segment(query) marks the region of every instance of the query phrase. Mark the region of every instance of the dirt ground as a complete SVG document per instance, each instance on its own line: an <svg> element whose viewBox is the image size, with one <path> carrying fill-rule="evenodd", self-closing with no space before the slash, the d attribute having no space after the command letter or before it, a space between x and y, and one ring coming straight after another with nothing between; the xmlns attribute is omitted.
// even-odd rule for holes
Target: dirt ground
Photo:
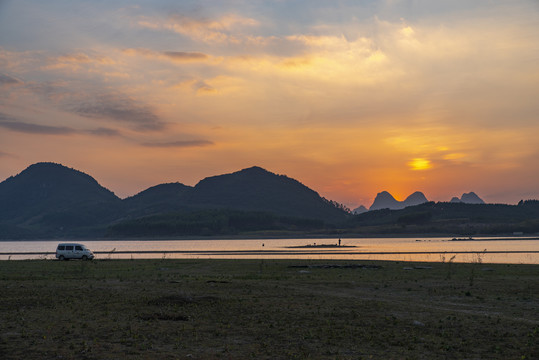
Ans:
<svg viewBox="0 0 539 360"><path fill-rule="evenodd" d="M539 265L527 265L386 262L374 261L254 260L186 260L159 259L147 260L53 261L0 261L0 359L219 359L530 359L539 359Z"/></svg>

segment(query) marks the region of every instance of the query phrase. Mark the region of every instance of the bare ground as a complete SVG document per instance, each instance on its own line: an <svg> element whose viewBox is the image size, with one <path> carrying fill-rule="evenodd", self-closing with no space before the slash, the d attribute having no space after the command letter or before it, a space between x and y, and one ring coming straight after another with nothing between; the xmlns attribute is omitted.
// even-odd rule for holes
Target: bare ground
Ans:
<svg viewBox="0 0 539 360"><path fill-rule="evenodd" d="M539 359L538 335L539 329L539 265L512 265L351 261L261 260L108 260L88 262L37 261L0 261L0 359L40 358L45 359L218 359L294 359Z"/></svg>

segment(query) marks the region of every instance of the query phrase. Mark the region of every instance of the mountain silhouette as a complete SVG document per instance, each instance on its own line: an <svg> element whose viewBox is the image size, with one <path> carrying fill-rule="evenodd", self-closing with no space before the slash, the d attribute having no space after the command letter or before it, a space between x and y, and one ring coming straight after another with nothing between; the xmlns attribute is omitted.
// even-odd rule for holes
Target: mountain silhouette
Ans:
<svg viewBox="0 0 539 360"><path fill-rule="evenodd" d="M369 211L364 205L360 205L360 206L352 210L352 214L358 215L363 213Z"/></svg>
<svg viewBox="0 0 539 360"><path fill-rule="evenodd" d="M136 215L156 214L168 211L191 211L205 209L230 209L252 211L263 211L288 216L329 220L336 220L341 219L346 215L344 211L320 196L314 191L295 180L283 175L277 175L259 167L255 166L232 173L214 176L205 178L193 187L187 186L179 183L163 184L155 186L124 200L126 210L131 216Z"/></svg>
<svg viewBox="0 0 539 360"><path fill-rule="evenodd" d="M19 237L90 236L102 235L111 224L143 217L181 211L185 213L213 209L232 210L270 213L275 215L272 221L279 221L279 216L321 220L330 222L341 221L347 216L347 212L338 204L320 197L317 193L299 182L284 175L277 175L259 167L253 167L229 174L207 177L193 187L177 183L160 184L147 189L131 197L121 200L86 173L53 163L38 163L30 166L19 174L0 183L0 238ZM247 218L246 214L240 213L240 217ZM287 219L289 224L298 224Z"/></svg>
<svg viewBox="0 0 539 360"><path fill-rule="evenodd" d="M395 199L390 193L386 191L381 191L383 192L378 193L369 209L370 210L375 210L387 208L392 209L398 209L402 208L400 202Z"/></svg>
<svg viewBox="0 0 539 360"><path fill-rule="evenodd" d="M461 202L468 204L485 204L485 203L478 195L473 192L468 192L470 193L465 193L460 197Z"/></svg>
<svg viewBox="0 0 539 360"><path fill-rule="evenodd" d="M427 198L425 196L422 192L417 191L407 197L403 202L404 207L412 206L422 204L428 202Z"/></svg>
<svg viewBox="0 0 539 360"><path fill-rule="evenodd" d="M7 236L18 228L36 229L44 235L56 234L87 226L94 226L112 219L121 206L121 200L113 193L100 185L95 179L85 173L54 163L37 163L30 166L19 174L9 178L0 183L0 222L10 230L3 236Z"/></svg>
<svg viewBox="0 0 539 360"><path fill-rule="evenodd" d="M181 210L188 208L186 200L189 194L193 191L193 187L178 183L166 183L151 187L131 197L129 197L123 200L123 204L125 208L126 214L132 217Z"/></svg>
<svg viewBox="0 0 539 360"><path fill-rule="evenodd" d="M420 192L415 192L409 196L403 201L399 201L394 198L388 191L384 191L379 193L378 193L374 201L369 210L375 210L386 209L397 210L402 209L408 206L412 206L417 205L424 203L428 201L424 194Z"/></svg>
<svg viewBox="0 0 539 360"><path fill-rule="evenodd" d="M2 219L18 217L24 218L36 216L40 213L55 210L69 209L75 206L86 206L98 204L119 202L121 200L109 190L103 187L92 177L82 172L54 163L36 163L15 176L11 177L0 183L0 215Z"/></svg>
<svg viewBox="0 0 539 360"><path fill-rule="evenodd" d="M459 198L459 202L429 202L397 210L383 209L368 212L350 217L346 226L359 232L363 229L371 233L378 234L432 234L459 235L459 237L494 235L509 237L515 233L526 234L534 237L539 231L539 200L521 200L518 205L496 204L472 204L462 203Z"/></svg>
<svg viewBox="0 0 539 360"><path fill-rule="evenodd" d="M260 167L255 166L237 172L205 178L196 185L188 198L191 208L222 208L257 211L265 211L288 216L329 220L338 220L343 218L346 214L343 210L335 206L335 204L319 196L319 194L296 180L283 175L274 174Z"/></svg>
<svg viewBox="0 0 539 360"><path fill-rule="evenodd" d="M457 197L453 197L450 201L450 203L455 203L476 204L485 204L485 203L478 195L473 192L468 192L470 193L466 193L462 194L461 198Z"/></svg>

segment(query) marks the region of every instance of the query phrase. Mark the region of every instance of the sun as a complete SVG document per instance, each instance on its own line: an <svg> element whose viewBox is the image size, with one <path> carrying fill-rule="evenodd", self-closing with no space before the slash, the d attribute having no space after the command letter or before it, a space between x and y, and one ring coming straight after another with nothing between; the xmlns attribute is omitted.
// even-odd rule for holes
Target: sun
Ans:
<svg viewBox="0 0 539 360"><path fill-rule="evenodd" d="M432 166L431 161L427 159L421 158L415 158L408 162L408 166L413 170L426 170L431 168Z"/></svg>

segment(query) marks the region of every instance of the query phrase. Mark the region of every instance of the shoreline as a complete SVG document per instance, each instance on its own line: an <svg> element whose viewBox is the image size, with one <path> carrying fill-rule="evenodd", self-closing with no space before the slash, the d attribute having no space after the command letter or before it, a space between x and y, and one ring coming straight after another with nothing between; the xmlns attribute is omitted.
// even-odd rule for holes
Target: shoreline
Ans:
<svg viewBox="0 0 539 360"><path fill-rule="evenodd" d="M534 240L539 240L539 236L532 235L528 236L486 235L480 235L471 239L467 238L457 238L453 235L405 234L398 234L394 235L386 234L360 235L356 234L351 234L347 235L339 235L335 236L325 235L315 235L295 236L291 235L273 236L258 236L254 235L236 236L180 237L173 237L129 238L96 238L76 237L54 238L26 239L0 239L0 243L5 242L57 242L108 241L200 241L209 240L214 241L245 240L280 240L287 239L296 240L307 239L305 240L313 239L338 240L339 238L344 239L389 239L393 238L398 239L406 239L423 238L418 241L427 241L430 239L440 240L438 239L449 238L444 241L511 241Z"/></svg>

